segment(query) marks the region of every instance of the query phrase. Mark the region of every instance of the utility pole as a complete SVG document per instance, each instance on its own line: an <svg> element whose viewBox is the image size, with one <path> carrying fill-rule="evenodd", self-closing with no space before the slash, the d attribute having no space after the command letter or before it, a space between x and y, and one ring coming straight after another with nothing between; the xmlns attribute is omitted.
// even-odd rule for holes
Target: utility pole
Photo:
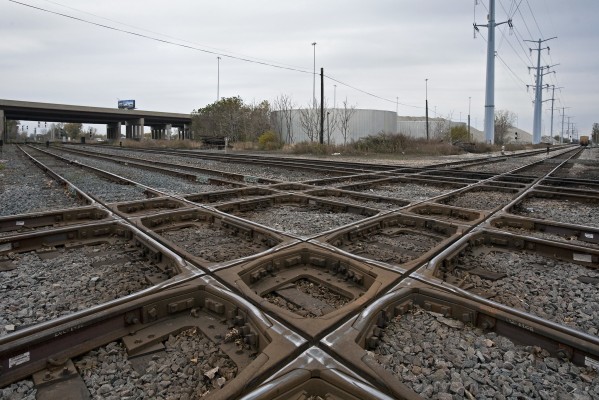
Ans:
<svg viewBox="0 0 599 400"><path fill-rule="evenodd" d="M571 144L572 142L572 133L570 124L570 120L572 117L573 116L568 116L567 135L570 141Z"/></svg>
<svg viewBox="0 0 599 400"><path fill-rule="evenodd" d="M324 75L323 68L320 69L321 87L320 112L320 144L324 144Z"/></svg>
<svg viewBox="0 0 599 400"><path fill-rule="evenodd" d="M336 84L332 85L334 86L334 100L333 109L337 108L336 107L336 90L337 86Z"/></svg>
<svg viewBox="0 0 599 400"><path fill-rule="evenodd" d="M560 138L560 144L564 143L563 142L564 126L565 109L569 108L571 107L562 107L562 124Z"/></svg>
<svg viewBox="0 0 599 400"><path fill-rule="evenodd" d="M542 118L541 114L542 108L542 81L544 73L542 71L545 67L547 70L550 66L541 67L541 51L546 49L550 51L549 46L542 48L542 43L557 38L556 36L548 39L538 39L538 41L528 40L524 41L529 42L538 43L538 48L536 49L529 48L530 52L537 51L537 59L535 89L535 103L533 119L533 137L532 144L538 144L541 140L541 130Z"/></svg>
<svg viewBox="0 0 599 400"><path fill-rule="evenodd" d="M217 100L216 98L217 102L218 102L220 98L219 94L220 78L220 61L221 57L219 55L217 58Z"/></svg>
<svg viewBox="0 0 599 400"><path fill-rule="evenodd" d="M426 136L428 141L429 139L429 126L428 107L428 97L427 93L428 91L427 87L428 89L427 81L428 83L428 78L426 78L425 81L425 106L426 112L425 110L426 126Z"/></svg>
<svg viewBox="0 0 599 400"><path fill-rule="evenodd" d="M499 23L495 23L495 0L489 0L489 6L488 23L484 25L473 24L475 37L479 27L488 27L487 52L486 87L485 102L485 120L484 124L485 138L486 143L494 144L494 99L495 61L495 28L500 25L507 23L511 29L513 27L511 18L510 20Z"/></svg>
<svg viewBox="0 0 599 400"><path fill-rule="evenodd" d="M470 113L471 109L471 97L469 97L469 103L468 120L468 137L471 142L473 142L471 134L471 117Z"/></svg>
<svg viewBox="0 0 599 400"><path fill-rule="evenodd" d="M313 107L315 110L316 106L315 89L315 54L316 42L314 42L312 43L313 49L313 55L314 53L313 60Z"/></svg>
<svg viewBox="0 0 599 400"><path fill-rule="evenodd" d="M554 111L555 91L556 88L555 85L550 85L552 88L552 97L551 99L547 99L551 101L551 122L550 135L553 140L553 133ZM563 87L559 87L556 89L560 89Z"/></svg>

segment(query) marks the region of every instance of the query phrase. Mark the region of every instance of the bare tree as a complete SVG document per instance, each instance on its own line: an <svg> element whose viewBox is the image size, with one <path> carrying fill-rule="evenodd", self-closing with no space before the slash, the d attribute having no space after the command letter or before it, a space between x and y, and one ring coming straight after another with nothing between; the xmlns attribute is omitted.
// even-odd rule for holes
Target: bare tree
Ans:
<svg viewBox="0 0 599 400"><path fill-rule="evenodd" d="M495 144L500 145L507 143L508 139L509 129L512 128L516 118L514 113L510 111L506 110L499 110L495 112L494 121L494 138Z"/></svg>
<svg viewBox="0 0 599 400"><path fill-rule="evenodd" d="M339 114L335 108L329 109L325 99L325 133L327 140L327 144L331 145L331 138L333 137L334 133L338 128L339 124Z"/></svg>
<svg viewBox="0 0 599 400"><path fill-rule="evenodd" d="M444 140L451 141L451 124L452 114L450 113L444 118L435 118L432 125L432 137L438 139Z"/></svg>
<svg viewBox="0 0 599 400"><path fill-rule="evenodd" d="M320 113L318 108L309 106L305 108L300 110L300 124L306 135L312 143L318 136L320 121Z"/></svg>
<svg viewBox="0 0 599 400"><path fill-rule="evenodd" d="M293 125L294 115L293 110L295 105L290 96L282 94L273 101L273 110L277 111L276 116L273 120L273 125L275 130L282 139L285 134L285 142L292 143L294 139Z"/></svg>
<svg viewBox="0 0 599 400"><path fill-rule="evenodd" d="M349 132L349 127L351 119L354 114L356 110L354 105L349 105L346 98L343 103L343 107L340 111L339 120L339 124L344 141L344 145L347 144L347 139Z"/></svg>

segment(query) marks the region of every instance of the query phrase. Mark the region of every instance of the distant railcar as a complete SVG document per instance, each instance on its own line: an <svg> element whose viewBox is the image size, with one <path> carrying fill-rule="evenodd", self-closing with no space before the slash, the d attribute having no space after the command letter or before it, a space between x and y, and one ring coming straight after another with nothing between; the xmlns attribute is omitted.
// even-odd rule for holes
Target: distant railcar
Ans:
<svg viewBox="0 0 599 400"><path fill-rule="evenodd" d="M587 136L580 136L580 137L579 141L581 146L587 146L589 143L589 137Z"/></svg>

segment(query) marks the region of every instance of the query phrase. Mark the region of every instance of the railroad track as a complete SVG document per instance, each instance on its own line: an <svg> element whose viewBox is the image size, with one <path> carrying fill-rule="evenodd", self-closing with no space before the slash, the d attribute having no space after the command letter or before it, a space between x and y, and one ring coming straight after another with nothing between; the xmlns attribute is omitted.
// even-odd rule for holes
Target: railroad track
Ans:
<svg viewBox="0 0 599 400"><path fill-rule="evenodd" d="M585 178L584 168L594 177L597 150L565 147L552 152L455 161L433 165L382 165L184 151L133 151L119 148L67 147L45 148L4 146L0 222L0 397L49 399L68 394L80 398L242 398L246 399L493 398L599 398L599 183Z"/></svg>

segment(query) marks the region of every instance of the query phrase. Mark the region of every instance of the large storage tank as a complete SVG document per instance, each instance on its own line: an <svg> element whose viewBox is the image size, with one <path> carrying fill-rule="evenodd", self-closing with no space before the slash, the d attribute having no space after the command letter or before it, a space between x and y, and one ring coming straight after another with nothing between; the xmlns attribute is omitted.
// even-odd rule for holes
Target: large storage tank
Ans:
<svg viewBox="0 0 599 400"><path fill-rule="evenodd" d="M338 108L325 110L324 127L324 142L337 145L354 141L364 137L382 132L391 133L396 133L397 125L396 113L392 111L373 110L363 109L355 109L349 121L346 138L344 136L341 121L343 118L344 110ZM302 124L302 113L312 113L314 116L314 110L294 109L289 112L291 124L287 124L284 111L272 111L271 118L276 132L278 132L285 143L294 143L310 141L310 130L315 133L312 140L318 142L319 125L314 123L316 119L312 117L312 128L306 128L306 124ZM315 111L319 114L320 110ZM292 129L288 129L288 125Z"/></svg>

